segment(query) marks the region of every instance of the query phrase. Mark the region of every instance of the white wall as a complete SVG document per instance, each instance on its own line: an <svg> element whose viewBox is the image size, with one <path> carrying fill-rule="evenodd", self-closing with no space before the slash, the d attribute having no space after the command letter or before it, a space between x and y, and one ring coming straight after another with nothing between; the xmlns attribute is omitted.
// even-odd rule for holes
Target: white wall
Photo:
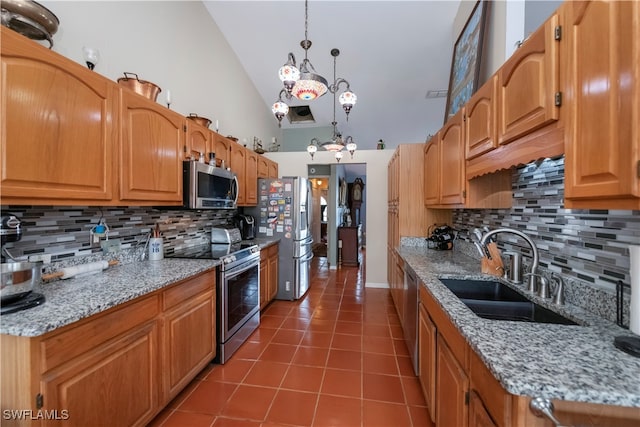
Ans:
<svg viewBox="0 0 640 427"><path fill-rule="evenodd" d="M54 51L84 65L81 48L85 45L99 49L101 58L94 71L116 81L125 71L137 73L141 79L150 81L163 88L157 102L165 104L167 90L171 91L172 103L171 108L185 115L195 113L213 120L212 130L218 120L220 134L252 140L254 135L268 142L274 136L280 138L281 134L269 108L264 103L215 23L200 1L50 1L40 2L60 19L60 28L54 36Z"/></svg>
<svg viewBox="0 0 640 427"><path fill-rule="evenodd" d="M388 286L386 269L387 265L387 167L394 150L387 149L383 150L357 150L352 160L347 156L341 160L341 164L350 163L365 163L367 180L367 201L366 218L367 228L366 269L365 274L366 286ZM306 152L288 152L266 153L265 156L279 163L279 176L308 176L307 168L309 164L331 164L336 162L333 154L325 151L317 151L313 161Z"/></svg>

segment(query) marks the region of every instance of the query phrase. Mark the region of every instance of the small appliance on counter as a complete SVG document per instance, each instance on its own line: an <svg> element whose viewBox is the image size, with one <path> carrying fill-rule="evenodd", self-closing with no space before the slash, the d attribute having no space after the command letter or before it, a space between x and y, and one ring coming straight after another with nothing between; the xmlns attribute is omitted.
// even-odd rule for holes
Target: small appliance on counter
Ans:
<svg viewBox="0 0 640 427"><path fill-rule="evenodd" d="M250 240L256 238L256 226L255 219L252 215L238 214L234 218L235 225L240 231L243 240Z"/></svg>
<svg viewBox="0 0 640 427"><path fill-rule="evenodd" d="M44 295L32 292L34 285L40 282L41 274L41 263L23 262L5 262L4 255L5 254L4 245L9 242L15 242L20 240L22 236L22 231L21 222L14 214L4 213L0 219L0 239L2 247L2 264L0 264L0 314L8 314L36 306L42 304L45 300Z"/></svg>

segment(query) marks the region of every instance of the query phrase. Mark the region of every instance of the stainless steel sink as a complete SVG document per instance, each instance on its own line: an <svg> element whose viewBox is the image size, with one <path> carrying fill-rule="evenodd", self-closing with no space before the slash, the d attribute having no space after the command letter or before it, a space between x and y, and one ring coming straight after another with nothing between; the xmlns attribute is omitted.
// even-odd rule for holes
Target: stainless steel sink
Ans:
<svg viewBox="0 0 640 427"><path fill-rule="evenodd" d="M572 325L577 325L576 322L535 303L503 283L496 281L491 281L456 279L440 279L443 284L478 316L484 318L496 320L503 320Z"/></svg>

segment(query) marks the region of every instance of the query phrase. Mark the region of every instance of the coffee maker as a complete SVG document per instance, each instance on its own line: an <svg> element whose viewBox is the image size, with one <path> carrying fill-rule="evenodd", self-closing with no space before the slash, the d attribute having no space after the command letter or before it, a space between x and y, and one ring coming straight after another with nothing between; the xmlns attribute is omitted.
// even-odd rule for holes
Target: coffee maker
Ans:
<svg viewBox="0 0 640 427"><path fill-rule="evenodd" d="M256 234L256 228L255 218L251 215L241 214L237 214L234 218L235 225L240 231L243 240L250 240L255 238Z"/></svg>

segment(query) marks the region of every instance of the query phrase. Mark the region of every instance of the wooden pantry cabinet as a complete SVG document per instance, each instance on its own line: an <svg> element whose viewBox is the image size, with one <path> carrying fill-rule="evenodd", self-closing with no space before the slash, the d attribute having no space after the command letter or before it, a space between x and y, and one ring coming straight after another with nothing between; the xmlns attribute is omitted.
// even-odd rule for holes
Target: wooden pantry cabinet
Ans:
<svg viewBox="0 0 640 427"><path fill-rule="evenodd" d="M64 417L63 409L67 411L68 420L3 420L3 425L14 426L43 426L54 425L77 426L109 426L117 419L119 425L144 426L215 357L215 269L196 276L38 337L27 337L0 335L2 404L3 408L30 409L35 414L39 411L57 411L58 417Z"/></svg>
<svg viewBox="0 0 640 427"><path fill-rule="evenodd" d="M117 131L119 90L114 84L77 63L72 62L3 26L1 30L1 57L2 77L0 85L0 99L2 103L0 146L1 154L0 174L3 204L59 204L63 202L74 205L89 203L107 204L116 196L114 188L114 153L117 147Z"/></svg>
<svg viewBox="0 0 640 427"><path fill-rule="evenodd" d="M571 77L564 82L565 101L569 111L565 139L565 208L623 209L640 210L640 3L633 1L565 2L560 9L564 16L564 35L566 46L566 74Z"/></svg>

